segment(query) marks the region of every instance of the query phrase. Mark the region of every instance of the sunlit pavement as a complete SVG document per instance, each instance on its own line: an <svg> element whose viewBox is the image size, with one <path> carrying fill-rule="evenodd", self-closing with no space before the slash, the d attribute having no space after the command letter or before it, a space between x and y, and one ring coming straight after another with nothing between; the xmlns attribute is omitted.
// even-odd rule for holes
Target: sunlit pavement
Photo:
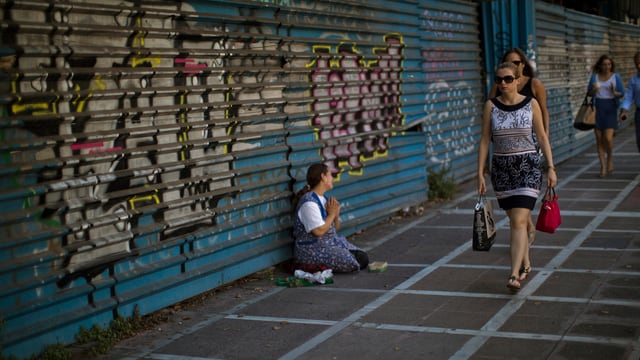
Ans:
<svg viewBox="0 0 640 360"><path fill-rule="evenodd" d="M559 181L557 188L563 223L555 234L538 233L531 249L533 270L520 291L514 294L506 286L509 273L508 220L503 211L497 210L498 236L490 252L476 252L471 249L472 208L476 199L475 180L460 185L454 199L437 205L429 205L422 216L400 217L369 229L351 240L369 251L371 260L388 261L387 271L376 273L336 274L333 284L293 288L276 286L275 278L288 275L277 272L270 277L245 282L216 293L197 306L170 311L169 321L119 344L102 359L472 359L640 359L640 163L633 128L626 128L615 136L615 172L606 178L598 178L599 166L594 148L557 166Z"/></svg>

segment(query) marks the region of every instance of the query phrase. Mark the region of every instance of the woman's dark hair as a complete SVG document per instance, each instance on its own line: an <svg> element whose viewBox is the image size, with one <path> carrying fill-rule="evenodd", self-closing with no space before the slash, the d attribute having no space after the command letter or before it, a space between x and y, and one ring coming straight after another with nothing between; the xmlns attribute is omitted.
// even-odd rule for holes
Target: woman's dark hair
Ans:
<svg viewBox="0 0 640 360"><path fill-rule="evenodd" d="M613 60L609 55L605 54L601 56L600 57L592 69L594 73L600 73L602 70L602 65L604 61L608 59L611 63L611 73L615 72L615 64Z"/></svg>
<svg viewBox="0 0 640 360"><path fill-rule="evenodd" d="M501 59L501 63L508 62L507 58L509 54L513 53L517 54L523 64L524 62L524 68L521 74L532 78L536 76L535 75L533 67L529 61L525 53L521 49L517 48L512 48L505 53Z"/></svg>
<svg viewBox="0 0 640 360"><path fill-rule="evenodd" d="M513 73L515 78L517 79L521 77L521 75L519 71L517 66L511 62L509 62L507 61L500 64L496 70L496 71L500 69L508 69L512 70Z"/></svg>
<svg viewBox="0 0 640 360"><path fill-rule="evenodd" d="M300 190L296 193L292 202L292 211L295 213L298 203L300 199L304 194L308 192L322 181L322 175L328 171L329 167L322 163L318 163L310 165L307 171L306 180L307 184Z"/></svg>

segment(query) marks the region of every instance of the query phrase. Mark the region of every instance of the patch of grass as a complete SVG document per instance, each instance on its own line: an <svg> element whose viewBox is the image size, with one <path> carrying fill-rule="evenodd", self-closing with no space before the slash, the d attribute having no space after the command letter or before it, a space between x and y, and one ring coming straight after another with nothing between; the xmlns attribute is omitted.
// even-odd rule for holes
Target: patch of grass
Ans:
<svg viewBox="0 0 640 360"><path fill-rule="evenodd" d="M91 345L86 349L87 355L96 356L100 354L105 354L118 342L124 339L132 337L141 330L146 328L136 306L133 316L128 318L118 316L111 322L109 327L103 328L95 324L89 329L81 327L79 333L75 335L77 344L84 344Z"/></svg>
<svg viewBox="0 0 640 360"><path fill-rule="evenodd" d="M71 353L64 345L60 344L55 344L53 345L49 345L45 347L41 353L36 356L32 357L31 356L31 360L71 360Z"/></svg>
<svg viewBox="0 0 640 360"><path fill-rule="evenodd" d="M428 171L428 195L429 201L449 200L452 199L456 191L457 186L452 175L450 175L450 167L442 166L438 170L430 169Z"/></svg>

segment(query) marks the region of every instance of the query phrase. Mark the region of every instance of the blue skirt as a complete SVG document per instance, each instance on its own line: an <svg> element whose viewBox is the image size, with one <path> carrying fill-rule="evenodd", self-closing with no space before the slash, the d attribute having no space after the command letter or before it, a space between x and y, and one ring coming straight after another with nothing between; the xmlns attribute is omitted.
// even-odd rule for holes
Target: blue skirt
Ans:
<svg viewBox="0 0 640 360"><path fill-rule="evenodd" d="M614 129L614 130L618 128L618 116L617 99L605 99L595 98L596 114L596 121L595 128L600 130L609 129Z"/></svg>

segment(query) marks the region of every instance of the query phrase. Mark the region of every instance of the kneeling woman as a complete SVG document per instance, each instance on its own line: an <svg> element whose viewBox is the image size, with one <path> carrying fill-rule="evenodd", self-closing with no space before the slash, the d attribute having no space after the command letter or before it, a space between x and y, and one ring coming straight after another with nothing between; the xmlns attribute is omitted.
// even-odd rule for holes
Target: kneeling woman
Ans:
<svg viewBox="0 0 640 360"><path fill-rule="evenodd" d="M346 238L337 234L340 227L340 203L333 197L326 198L325 193L333 188L333 179L329 167L324 164L314 164L309 167L307 173L307 185L296 194L293 202L294 218L293 234L295 239L294 256L296 266L304 269L329 267L334 272L350 272L365 268L368 264L368 257L366 253L354 245L348 242Z"/></svg>

